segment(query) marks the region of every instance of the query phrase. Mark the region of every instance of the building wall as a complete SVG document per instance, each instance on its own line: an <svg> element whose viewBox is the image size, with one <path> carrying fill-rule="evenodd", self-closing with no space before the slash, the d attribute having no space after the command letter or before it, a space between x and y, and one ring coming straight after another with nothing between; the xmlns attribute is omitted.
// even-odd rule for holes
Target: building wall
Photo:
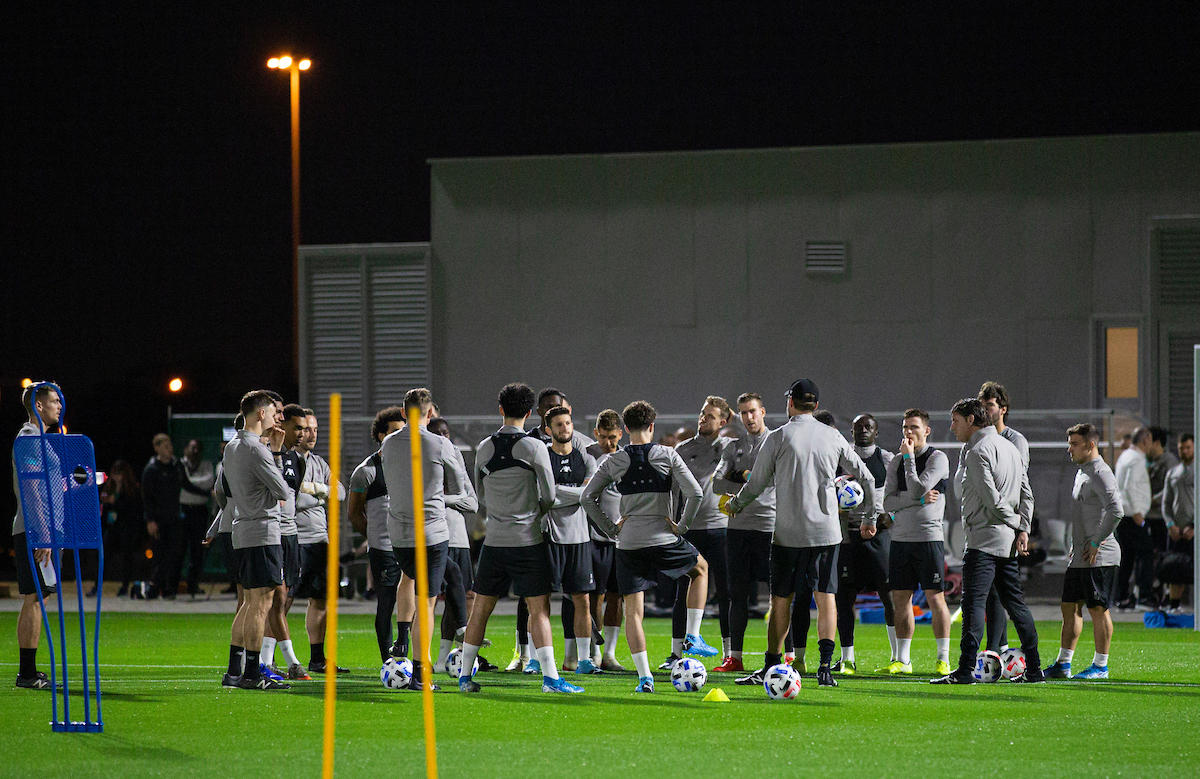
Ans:
<svg viewBox="0 0 1200 779"><path fill-rule="evenodd" d="M432 161L433 383L443 409L454 414L491 414L499 386L513 380L561 387L586 414L644 397L665 412L697 411L705 395L759 391L772 411L782 411L781 393L799 376L812 377L821 387L823 404L844 415L866 409L946 408L990 378L1006 384L1016 408L1090 407L1094 404L1093 316L1116 314L1146 315L1150 223L1153 216L1200 214L1200 134L1162 135L688 153ZM836 279L805 275L805 241L845 240L849 247L849 274Z"/></svg>

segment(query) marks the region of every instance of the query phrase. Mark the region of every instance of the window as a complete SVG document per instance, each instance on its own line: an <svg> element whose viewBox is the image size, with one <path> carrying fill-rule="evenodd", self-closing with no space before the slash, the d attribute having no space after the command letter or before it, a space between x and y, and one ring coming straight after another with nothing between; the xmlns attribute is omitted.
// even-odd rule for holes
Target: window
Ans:
<svg viewBox="0 0 1200 779"><path fill-rule="evenodd" d="M1106 385L1105 396L1109 398L1126 398L1135 399L1139 397L1138 352L1138 327L1106 327L1105 365L1106 371Z"/></svg>

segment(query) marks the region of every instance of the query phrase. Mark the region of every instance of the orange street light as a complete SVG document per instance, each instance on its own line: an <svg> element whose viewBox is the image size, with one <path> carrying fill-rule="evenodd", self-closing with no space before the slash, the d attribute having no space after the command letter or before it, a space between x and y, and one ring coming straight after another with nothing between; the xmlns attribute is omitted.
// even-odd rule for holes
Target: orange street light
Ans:
<svg viewBox="0 0 1200 779"><path fill-rule="evenodd" d="M169 381L168 388L172 393L177 393L181 391L183 387L183 381L179 378L174 378Z"/></svg>
<svg viewBox="0 0 1200 779"><path fill-rule="evenodd" d="M299 93L300 86L299 73L310 69L312 64L310 59L294 60L289 54L267 60L268 67L280 70L287 70L290 74L291 96L292 195L293 227L293 255L292 259L293 285L293 372L298 375L298 297L299 285L298 252L300 241L300 162Z"/></svg>
<svg viewBox="0 0 1200 779"><path fill-rule="evenodd" d="M24 378L21 382L21 387L26 388L30 387L33 383L32 379L28 378Z"/></svg>

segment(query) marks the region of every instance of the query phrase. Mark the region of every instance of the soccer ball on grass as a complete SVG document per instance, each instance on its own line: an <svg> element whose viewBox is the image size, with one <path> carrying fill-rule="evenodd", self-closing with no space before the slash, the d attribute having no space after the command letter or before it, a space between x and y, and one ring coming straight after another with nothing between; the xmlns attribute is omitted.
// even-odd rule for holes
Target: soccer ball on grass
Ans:
<svg viewBox="0 0 1200 779"><path fill-rule="evenodd" d="M704 665L697 660L690 658L684 658L674 664L671 671L671 680L675 688L681 692L694 692L699 690L705 685L707 678L707 671Z"/></svg>
<svg viewBox="0 0 1200 779"><path fill-rule="evenodd" d="M972 675L977 682L990 683L996 682L1002 675L1003 664L999 654L989 649L978 653Z"/></svg>
<svg viewBox="0 0 1200 779"><path fill-rule="evenodd" d="M413 668L411 661L407 658L389 658L383 663L380 673L380 678L384 687L388 689L401 689L408 686L412 676Z"/></svg>
<svg viewBox="0 0 1200 779"><path fill-rule="evenodd" d="M453 680L459 680L462 674L462 649L457 647L452 649L447 658L446 665L447 673ZM477 658L471 672L472 678L480 666Z"/></svg>
<svg viewBox="0 0 1200 779"><path fill-rule="evenodd" d="M1024 674L1027 666L1027 662L1024 652L1019 648L1011 648L1001 653L1002 673L1003 678L1011 680Z"/></svg>
<svg viewBox="0 0 1200 779"><path fill-rule="evenodd" d="M771 667L765 672L763 686L768 696L773 700L789 700L797 697L801 689L802 684L800 674L788 664L779 664Z"/></svg>

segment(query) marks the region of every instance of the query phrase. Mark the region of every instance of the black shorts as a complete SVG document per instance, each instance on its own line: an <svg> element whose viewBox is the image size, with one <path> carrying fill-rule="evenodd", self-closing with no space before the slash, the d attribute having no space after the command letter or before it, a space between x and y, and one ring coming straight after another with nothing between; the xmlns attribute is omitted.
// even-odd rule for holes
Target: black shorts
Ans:
<svg viewBox="0 0 1200 779"><path fill-rule="evenodd" d="M741 582L770 581L770 566L772 533L753 530L729 529L727 537L729 569L730 580Z"/></svg>
<svg viewBox="0 0 1200 779"><path fill-rule="evenodd" d="M368 548L368 559L376 591L385 590L395 591L398 586L401 575L401 569L393 551L372 548Z"/></svg>
<svg viewBox="0 0 1200 779"><path fill-rule="evenodd" d="M429 597L435 597L442 592L450 542L444 541L438 544L426 547L427 557L428 591ZM403 574L415 582L417 573L416 548L394 547L393 552Z"/></svg>
<svg viewBox="0 0 1200 779"><path fill-rule="evenodd" d="M679 579L696 567L700 555L694 546L683 538L678 538L671 544L634 549L616 549L616 569L620 595L628 595L652 589L657 586L660 575L672 579Z"/></svg>
<svg viewBox="0 0 1200 779"><path fill-rule="evenodd" d="M863 539L857 531L850 531L848 540L844 541L839 552L839 579L838 588L855 593L862 592L885 592L890 589L888 572L890 549L890 531L880 529L872 539Z"/></svg>
<svg viewBox="0 0 1200 779"><path fill-rule="evenodd" d="M240 550L234 548L232 540L232 532L218 532L218 539L222 546L225 557L226 565L230 578L232 584L240 585Z"/></svg>
<svg viewBox="0 0 1200 779"><path fill-rule="evenodd" d="M592 541L578 544L560 544L550 541L549 547L552 569L552 582L555 591L570 594L591 592L596 586L592 564Z"/></svg>
<svg viewBox="0 0 1200 779"><path fill-rule="evenodd" d="M328 556L328 546L327 542L308 543L299 545L300 561L300 575L298 583L292 590L292 597L325 600L326 592Z"/></svg>
<svg viewBox="0 0 1200 779"><path fill-rule="evenodd" d="M300 547L297 535L281 535L281 543L283 559L283 570L284 582L290 590L298 584L301 570Z"/></svg>
<svg viewBox="0 0 1200 779"><path fill-rule="evenodd" d="M919 587L928 593L939 593L943 591L945 566L944 557L944 545L943 541L919 542L892 541L888 566L890 589L897 590L915 591Z"/></svg>
<svg viewBox="0 0 1200 779"><path fill-rule="evenodd" d="M461 570L464 588L467 592L472 592L474 587L474 579L470 547L449 547L448 552L448 558L456 563Z"/></svg>
<svg viewBox="0 0 1200 779"><path fill-rule="evenodd" d="M592 565L595 587L593 591L598 592L605 591L609 593L619 594L619 589L617 581L615 561L615 542L592 540Z"/></svg>
<svg viewBox="0 0 1200 779"><path fill-rule="evenodd" d="M492 597L505 597L511 585L513 594L519 597L535 597L549 594L552 590L552 569L548 545L544 541L536 545L520 547L495 547L484 544L479 559L475 579L475 591L480 595Z"/></svg>
<svg viewBox="0 0 1200 779"><path fill-rule="evenodd" d="M14 549L14 560L17 576L18 592L22 595L37 594L36 584L40 584L44 595L55 592L54 588L46 584L41 568L37 566L37 581L35 585L33 570L30 565L26 542L26 534L22 532L13 535Z"/></svg>
<svg viewBox="0 0 1200 779"><path fill-rule="evenodd" d="M1118 576L1119 566L1104 566L1100 567L1072 567L1067 569L1064 577L1062 603L1075 603L1084 602L1089 609L1096 608L1108 609L1112 601Z"/></svg>
<svg viewBox="0 0 1200 779"><path fill-rule="evenodd" d="M272 588L284 584L284 554L282 545L276 545L247 547L239 550L239 578L244 589Z"/></svg>
<svg viewBox="0 0 1200 779"><path fill-rule="evenodd" d="M838 587L838 568L839 544L815 547L790 548L772 544L771 551L770 589L774 597L789 597L797 593L810 591L818 593L836 594Z"/></svg>

